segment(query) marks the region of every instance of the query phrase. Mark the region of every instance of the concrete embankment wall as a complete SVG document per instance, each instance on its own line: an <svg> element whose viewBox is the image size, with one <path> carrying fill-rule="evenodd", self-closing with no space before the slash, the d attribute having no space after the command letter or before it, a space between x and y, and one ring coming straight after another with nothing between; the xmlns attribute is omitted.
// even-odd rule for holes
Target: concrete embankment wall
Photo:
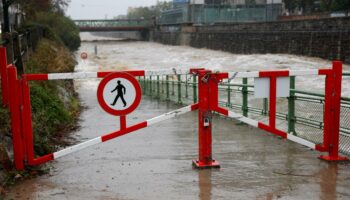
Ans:
<svg viewBox="0 0 350 200"><path fill-rule="evenodd" d="M151 40L165 44L178 45L186 45L199 48L205 48L230 52L237 54L253 54L276 53L284 53L324 58L329 60L338 59L345 61L346 63L350 63L350 17L345 18L335 18L315 20L306 20L257 23L227 24L219 24L208 26L172 25L160 26L151 31Z"/></svg>

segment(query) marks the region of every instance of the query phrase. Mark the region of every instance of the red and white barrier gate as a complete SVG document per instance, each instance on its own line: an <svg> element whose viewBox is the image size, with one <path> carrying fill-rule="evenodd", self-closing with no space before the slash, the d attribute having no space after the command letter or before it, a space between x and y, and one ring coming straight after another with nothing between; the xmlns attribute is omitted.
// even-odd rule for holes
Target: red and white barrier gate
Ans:
<svg viewBox="0 0 350 200"><path fill-rule="evenodd" d="M120 116L120 130L104 135L50 154L36 158L34 153L33 146L32 115L31 110L29 81L57 80L70 79L99 78L105 78L101 83L108 78L115 75L119 78L121 74L123 77L134 76L144 76L146 71L103 72L93 72L71 73L41 74L29 74L23 75L21 80L17 75L16 68L13 66L8 66L7 71L8 80L10 91L8 94L10 98L10 107L12 127L14 154L14 161L16 169L23 170L25 166L25 163L30 166L39 165L85 148L100 143L105 142L118 137L155 124L168 119L178 116L197 109L198 108L198 104L191 105L162 115L128 127L126 124L126 114L127 114L137 107L138 103L129 107L116 115ZM154 72L146 72L150 74Z"/></svg>
<svg viewBox="0 0 350 200"><path fill-rule="evenodd" d="M334 62L332 69L309 70L295 71L269 71L257 72L213 73L209 70L201 69L191 69L189 73L199 75L198 84L199 102L145 121L131 126L126 125L126 115L138 106L133 106L127 107L125 112L109 112L112 114L120 116L120 130L110 133L44 156L36 158L34 153L33 146L32 115L31 109L29 81L57 80L68 79L105 78L101 81L102 87L101 91L113 78L123 78L131 76L160 75L167 75L175 73L170 71L155 72L135 71L113 72L92 72L70 73L42 74L28 74L17 77L16 68L12 65L8 66L0 60L2 81L7 80L4 91L9 91L3 95L8 99L11 114L14 154L14 161L16 169L23 170L26 165L39 165L96 144L101 143L152 125L157 123L186 113L198 109L198 129L199 159L193 161L193 165L199 168L206 168L219 167L219 163L212 158L212 119L211 117L214 112L239 120L245 123L317 150L323 152L328 152L328 156L321 156L320 158L325 160L334 161L347 159L338 155L339 138L340 98L341 90L342 64L339 62ZM323 144L317 145L300 138L277 129L276 126L276 91L277 77L298 76L303 75L326 75L324 126L324 139ZM231 77L240 78L247 78L268 77L270 82L269 103L269 125L250 119L218 106L218 85L222 80ZM99 91L100 99L105 97ZM0 57L3 53L0 48ZM105 111L110 110L104 106ZM125 74L125 76L121 77L120 74Z"/></svg>
<svg viewBox="0 0 350 200"><path fill-rule="evenodd" d="M255 78L263 77L269 79L269 124L265 124L245 117L230 111L218 112L224 115L241 121L248 124L274 134L322 152L328 152L328 155L321 155L320 159L331 161L336 161L347 160L347 158L339 155L339 139L340 117L341 92L342 76L342 63L339 61L334 61L331 69L302 70L270 71L252 72L234 73L230 73L228 77ZM324 123L323 144L315 144L303 139L287 133L276 128L276 100L277 78L281 77L296 76L306 76L309 75L322 75L326 77L325 94Z"/></svg>
<svg viewBox="0 0 350 200"><path fill-rule="evenodd" d="M331 161L336 161L347 160L347 158L339 155L339 138L340 116L341 89L342 77L342 63L338 61L334 61L332 69L300 70L272 71L248 72L213 73L209 70L199 69L193 69L189 72L198 75L199 109L198 113L199 129L198 135L199 137L199 160L193 163L198 167L217 167L218 163L212 159L211 144L211 116L213 111L261 129L281 137L322 152L328 152L328 155L321 155L320 159ZM324 121L324 133L323 144L315 144L306 140L285 132L276 128L276 110L277 88L277 79L281 77L298 76L306 76L309 75L326 75ZM229 79L231 80L235 78L269 78L269 123L267 124L248 118L218 106L218 84L224 79Z"/></svg>

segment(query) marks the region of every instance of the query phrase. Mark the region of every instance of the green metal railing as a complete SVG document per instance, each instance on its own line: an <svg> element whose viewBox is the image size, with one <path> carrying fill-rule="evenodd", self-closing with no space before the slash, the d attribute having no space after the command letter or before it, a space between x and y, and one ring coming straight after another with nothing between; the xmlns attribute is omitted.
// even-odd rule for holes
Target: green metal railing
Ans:
<svg viewBox="0 0 350 200"><path fill-rule="evenodd" d="M317 144L323 143L323 112L325 100L324 94L299 90L295 88L295 77L290 77L290 97L286 98L279 98L277 102L276 124L277 128L305 139ZM189 104L196 103L198 99L197 82L197 76L183 75L162 75L142 77L139 80L144 94L160 100L171 101L180 104ZM224 82L219 85L219 101L220 105L250 118L264 122L268 122L269 109L268 106L268 99L259 99L254 97L254 86L249 83L249 79L253 84L253 79L243 78L240 83L236 81L229 84ZM342 97L341 101L340 132L340 152L350 156L350 98L346 97ZM350 76L350 73L344 73L343 76Z"/></svg>

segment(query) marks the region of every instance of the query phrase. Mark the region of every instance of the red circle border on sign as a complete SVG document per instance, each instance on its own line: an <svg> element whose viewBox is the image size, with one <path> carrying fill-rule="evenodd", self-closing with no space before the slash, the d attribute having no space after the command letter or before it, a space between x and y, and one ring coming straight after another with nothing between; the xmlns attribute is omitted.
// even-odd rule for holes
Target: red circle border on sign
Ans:
<svg viewBox="0 0 350 200"><path fill-rule="evenodd" d="M123 72L115 72L106 76L100 83L97 90L97 98L100 105L106 112L112 115L119 116L124 116L132 112L137 108L140 103L142 94L141 93L141 88L137 80L131 75L127 73ZM122 78L126 79L131 82L135 89L136 94L135 95L135 99L131 106L124 110L115 110L109 107L105 101L103 97L103 91L108 82L116 78Z"/></svg>
<svg viewBox="0 0 350 200"><path fill-rule="evenodd" d="M80 55L81 59L85 60L86 59L88 58L88 54L86 52L82 52Z"/></svg>

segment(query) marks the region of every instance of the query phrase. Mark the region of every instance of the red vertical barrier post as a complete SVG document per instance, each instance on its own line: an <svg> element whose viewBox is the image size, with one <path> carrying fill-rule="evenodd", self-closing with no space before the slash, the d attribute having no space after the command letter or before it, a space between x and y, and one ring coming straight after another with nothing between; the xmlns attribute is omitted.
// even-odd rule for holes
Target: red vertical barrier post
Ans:
<svg viewBox="0 0 350 200"><path fill-rule="evenodd" d="M26 149L25 151L28 164L29 165L33 166L42 164L54 159L53 154L49 154L41 157L35 158L34 147L33 137L32 120L31 102L30 99L30 89L27 80L23 79L21 81L22 95L23 100L22 119L22 131L24 139L23 145Z"/></svg>
<svg viewBox="0 0 350 200"><path fill-rule="evenodd" d="M263 123L259 122L258 125L259 128L272 133L281 137L285 138L287 137L287 133L276 128L276 116L277 86L277 81L278 77L288 77L289 75L289 71L264 71L259 73L259 77L264 77L269 78L270 85L269 88L269 123L270 124L266 125Z"/></svg>
<svg viewBox="0 0 350 200"><path fill-rule="evenodd" d="M1 79L2 97L3 105L6 106L8 105L8 85L7 68L7 61L6 48L4 47L0 47L0 67Z"/></svg>
<svg viewBox="0 0 350 200"><path fill-rule="evenodd" d="M338 61L333 61L333 67L331 72L326 74L325 102L324 121L325 125L324 126L324 146L328 151L328 155L324 155L320 156L320 159L331 161L338 161L347 160L347 158L339 155L339 146L340 124L340 114L341 96L342 74L342 62Z"/></svg>
<svg viewBox="0 0 350 200"><path fill-rule="evenodd" d="M219 168L220 166L218 162L212 159L212 111L210 108L210 95L215 95L215 90L211 92L210 81L211 81L210 77L211 71L207 70L200 70L196 72L198 75L198 101L199 105L198 114L198 133L199 155L199 159L193 161L193 166L201 169L204 168Z"/></svg>
<svg viewBox="0 0 350 200"><path fill-rule="evenodd" d="M20 101L20 97L19 92L20 94L18 83L17 75L17 71L15 67L14 66L10 66L7 70L8 74L8 81L10 88L9 88L11 91L11 95L9 92L9 101L11 118L12 136L13 147L14 155L14 160L15 168L18 170L23 170L24 168L24 161L23 146L21 132L21 122Z"/></svg>

